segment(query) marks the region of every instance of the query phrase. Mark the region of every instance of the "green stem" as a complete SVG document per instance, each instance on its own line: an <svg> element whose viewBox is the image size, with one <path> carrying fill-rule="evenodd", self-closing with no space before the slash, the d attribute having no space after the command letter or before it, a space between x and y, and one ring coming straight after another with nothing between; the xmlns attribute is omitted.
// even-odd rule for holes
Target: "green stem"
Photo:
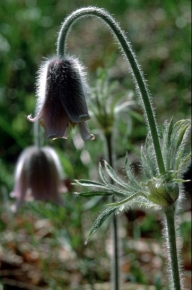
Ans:
<svg viewBox="0 0 192 290"><path fill-rule="evenodd" d="M40 127L39 122L34 122L33 128L34 132L33 134L34 138L34 145L39 148L43 146L41 146L41 141L42 139L40 135Z"/></svg>
<svg viewBox="0 0 192 290"><path fill-rule="evenodd" d="M165 212L166 230L166 236L168 245L169 257L168 261L170 265L169 264L170 272L170 282L172 286L171 289L177 290L181 290L181 278L179 266L178 255L177 247L176 242L176 234L175 215L175 207L170 207L163 212Z"/></svg>
<svg viewBox="0 0 192 290"><path fill-rule="evenodd" d="M131 71L138 95L140 96L142 105L144 110L146 120L150 130L151 134L156 155L156 158L159 170L161 174L165 173L165 169L159 140L157 127L155 117L146 83L143 76L142 72L139 67L135 55L127 38L117 23L109 13L102 9L94 7L88 7L86 8L82 8L77 10L68 16L63 23L60 30L58 38L57 47L57 53L59 57L64 57L65 52L66 40L71 27L78 19L87 16L96 16L102 19L109 27L114 35L117 39L121 49L126 57L131 66Z"/></svg>
<svg viewBox="0 0 192 290"><path fill-rule="evenodd" d="M118 231L118 217L117 215L113 215L112 218L112 231L113 251L113 256L111 264L111 274L112 288L110 289L119 290L120 288L120 278L121 276L119 263L120 259L120 241ZM109 165L114 168L114 158L112 144L112 133L109 132L105 134L106 145L107 149L108 161ZM112 202L115 202L115 200L113 196L112 198ZM113 182L112 179L111 182Z"/></svg>
<svg viewBox="0 0 192 290"><path fill-rule="evenodd" d="M112 134L111 132L107 132L105 135L106 145L107 148L108 162L111 167L114 168L114 157L113 153L112 140Z"/></svg>

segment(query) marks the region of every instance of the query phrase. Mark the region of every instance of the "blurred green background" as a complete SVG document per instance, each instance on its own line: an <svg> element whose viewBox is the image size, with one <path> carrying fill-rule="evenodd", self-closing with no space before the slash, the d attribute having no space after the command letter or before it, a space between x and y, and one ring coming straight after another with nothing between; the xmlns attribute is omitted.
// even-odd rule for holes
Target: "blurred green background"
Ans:
<svg viewBox="0 0 192 290"><path fill-rule="evenodd" d="M1 210L1 231L15 231L16 221L12 224L11 229L6 226L10 224L13 218L11 214L4 218L4 203L9 203L9 194L12 190L14 183L14 168L19 155L24 148L33 144L33 124L27 121L26 116L34 113L35 105L35 84L37 72L40 62L45 58L55 54L57 37L60 26L65 17L75 9L92 5L105 8L112 14L126 33L131 42L139 63L144 71L156 110L157 119L159 123L174 116L174 121L190 117L190 79L191 75L190 26L191 15L190 8L190 1L186 0L178 1L121 0L97 1L79 0L70 1L48 0L44 1L36 0L5 0L0 3L0 130L0 200L2 205ZM111 81L118 81L119 89L126 93L127 90L134 91L134 87L125 62L116 44L108 30L97 18L87 18L79 21L74 26L68 38L68 53L79 58L87 68L89 85L93 87L96 82L98 67L109 71ZM75 132L70 140L43 141L47 144L54 147L60 156L65 178L70 181L76 178L89 178L97 175L98 160L104 156L103 143L98 133L96 140L77 146L75 142ZM115 148L118 158L122 158L127 150L131 151L144 141L146 130L141 111L138 106L137 113L142 117L133 120L133 130L123 137L127 124L117 126L117 134L118 144ZM69 230L72 247L78 258L82 250L78 248L84 237L78 234L79 225L78 214L85 214L81 201L69 195L65 196L66 210L63 214L66 218L67 213L74 209L74 215L66 221L65 227ZM138 266L134 266L132 280L142 283L147 283L147 279L136 271ZM94 208L91 212L86 212L86 216L98 214L99 206L95 209L92 204L88 204L86 209ZM54 228L53 241L58 240L64 233L58 233L58 225ZM104 277L93 271L93 280L107 280L109 276ZM47 276L45 284L55 283L54 289L60 289L55 278L51 280ZM33 209L28 209L29 215L32 210L33 219L38 219L40 213L35 215ZM89 125L92 132L96 131L94 122L90 121ZM162 289L160 280L157 276L156 289ZM86 278L87 270L81 265L81 271ZM153 232L154 219L151 223L147 220L146 227L150 224ZM62 221L62 212L58 214L58 219ZM2 248L6 248L7 242L2 242ZM72 225L77 232L70 229ZM160 240L160 235L154 230ZM138 155L136 148L134 154ZM45 215L46 209L41 216ZM78 237L76 242L74 236ZM155 284L154 280L149 282ZM28 235L32 235L29 230Z"/></svg>

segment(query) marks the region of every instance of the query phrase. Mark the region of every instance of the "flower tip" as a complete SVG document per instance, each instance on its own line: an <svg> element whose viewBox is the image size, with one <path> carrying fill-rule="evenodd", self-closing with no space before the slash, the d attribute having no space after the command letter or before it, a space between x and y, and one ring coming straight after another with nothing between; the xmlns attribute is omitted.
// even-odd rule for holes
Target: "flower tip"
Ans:
<svg viewBox="0 0 192 290"><path fill-rule="evenodd" d="M51 134L47 136L47 139L50 140L55 140L59 138L67 139L67 137L65 136L59 136L56 134Z"/></svg>
<svg viewBox="0 0 192 290"><path fill-rule="evenodd" d="M90 119L90 116L87 114L82 114L84 115L80 115L79 118L81 122L84 121L86 121Z"/></svg>
<svg viewBox="0 0 192 290"><path fill-rule="evenodd" d="M95 135L91 134L88 134L90 135L82 136L82 138L84 141L93 140L95 139Z"/></svg>
<svg viewBox="0 0 192 290"><path fill-rule="evenodd" d="M42 115L42 114L43 113L39 114L35 117L33 119L31 114L27 116L27 120L31 121L29 122L34 122L38 120Z"/></svg>
<svg viewBox="0 0 192 290"><path fill-rule="evenodd" d="M27 120L31 121L32 117L31 113L30 115L27 116Z"/></svg>

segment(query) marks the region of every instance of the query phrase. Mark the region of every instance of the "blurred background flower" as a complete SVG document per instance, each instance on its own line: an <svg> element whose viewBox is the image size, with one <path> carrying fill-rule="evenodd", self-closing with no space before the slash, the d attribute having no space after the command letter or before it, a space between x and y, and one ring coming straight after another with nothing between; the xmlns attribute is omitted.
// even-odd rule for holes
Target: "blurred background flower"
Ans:
<svg viewBox="0 0 192 290"><path fill-rule="evenodd" d="M15 186L11 195L13 197L17 199L15 207L16 212L24 201L34 200L49 201L59 205L63 205L62 198L61 200L60 192L63 192L67 190L63 183L62 169L60 164L59 159L55 151L50 147L45 147L39 148L35 146L32 146L25 149L21 154L19 158L16 166L15 175Z"/></svg>

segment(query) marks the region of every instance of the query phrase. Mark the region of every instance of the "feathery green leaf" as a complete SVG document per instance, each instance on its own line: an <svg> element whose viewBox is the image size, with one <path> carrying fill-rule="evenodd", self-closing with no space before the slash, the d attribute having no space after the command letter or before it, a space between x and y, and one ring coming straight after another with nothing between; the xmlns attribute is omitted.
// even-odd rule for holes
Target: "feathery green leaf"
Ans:
<svg viewBox="0 0 192 290"><path fill-rule="evenodd" d="M104 222L110 215L116 211L116 208L112 207L114 208L108 208L101 212L99 216L98 216L91 229L89 233L88 237L86 241L86 244L93 235L97 230Z"/></svg>

